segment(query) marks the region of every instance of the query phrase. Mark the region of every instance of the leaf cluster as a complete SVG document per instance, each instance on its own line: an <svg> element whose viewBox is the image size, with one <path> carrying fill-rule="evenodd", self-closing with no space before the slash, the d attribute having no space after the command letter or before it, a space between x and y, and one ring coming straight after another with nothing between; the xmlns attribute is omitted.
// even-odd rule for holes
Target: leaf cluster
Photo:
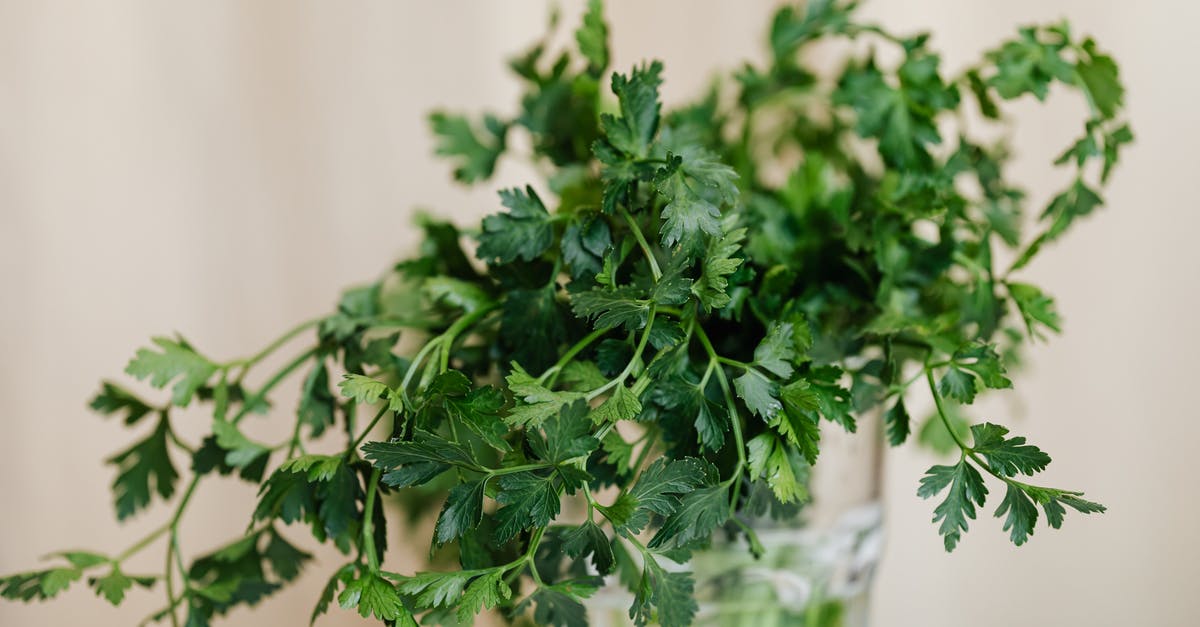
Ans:
<svg viewBox="0 0 1200 627"><path fill-rule="evenodd" d="M780 9L770 24L768 61L747 65L698 100L666 108L659 93L669 71L656 60L614 73L601 3L593 0L567 49L555 51L551 35L509 63L523 89L516 114L467 116L441 111L430 116L437 149L464 185L488 181L508 154L513 133L524 134L546 179L500 192L497 210L472 231L423 215L417 253L371 284L347 290L329 314L298 326L251 356L222 362L205 356L183 338L156 338L127 364L127 374L167 393L161 403L106 381L90 406L143 432L131 446L110 459L117 519L137 517L161 500L173 508L163 526L114 557L74 551L52 568L0 578L0 595L22 601L49 599L88 573L92 589L116 605L135 586L163 585L166 605L149 619L200 627L238 607L255 605L297 577L310 555L282 535L296 524L346 556L317 600L313 621L336 605L393 625L469 623L485 609L547 625L586 625L585 600L611 576L632 593L631 622L690 625L698 610L695 579L680 565L721 537L744 536L757 553L754 519L801 517L824 429L858 430L860 417L880 411L892 446L915 437L958 453L958 463L933 466L920 482L919 496L941 498L933 517L950 551L989 497L987 477L1006 491L995 513L1015 545L1026 543L1040 517L1058 529L1067 510L1103 512L1079 493L1025 482L1051 463L1046 453L995 423L969 424L970 405L986 390L1008 388L1022 347L1062 328L1052 296L1017 276L1045 247L1103 204L1100 191L1132 134L1121 118L1124 94L1115 62L1090 39L1075 37L1065 24L1025 28L956 75L948 74L926 33L900 37L858 19L853 4L826 0ZM1005 126L1007 101L1048 98L1056 85L1076 91L1089 106L1082 134L1056 161L1071 172L1069 184L1039 212L1028 213L1026 192L1007 176L1008 147L976 140L963 111L976 109L990 125ZM207 554L180 545L179 532L199 483L219 474L257 485L256 502L241 510L248 532ZM385 504L399 503L412 521L434 512L430 571L406 574L385 570L389 536ZM271 399L284 384L300 391L291 436L282 442L259 442L248 425L276 412ZM831 71L811 65L807 50L827 40L862 41ZM123 560L161 542L166 568L155 576L126 575ZM208 412L212 431L197 444L180 438L173 425ZM938 408L933 418L917 426L907 407L922 382ZM258 374L267 358L290 350L307 337L275 373Z"/></svg>

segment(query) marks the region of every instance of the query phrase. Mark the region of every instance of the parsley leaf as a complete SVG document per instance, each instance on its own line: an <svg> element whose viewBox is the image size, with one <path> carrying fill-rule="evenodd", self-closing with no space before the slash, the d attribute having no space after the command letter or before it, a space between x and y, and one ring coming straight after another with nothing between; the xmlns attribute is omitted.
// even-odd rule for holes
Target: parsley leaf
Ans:
<svg viewBox="0 0 1200 627"><path fill-rule="evenodd" d="M584 396L577 392L559 392L549 390L532 377L514 361L512 365L513 370L506 378L509 390L524 403L512 408L504 420L511 426L538 427L548 418L558 413L563 406Z"/></svg>
<svg viewBox="0 0 1200 627"><path fill-rule="evenodd" d="M695 237L702 233L714 236L723 236L720 218L721 206L731 204L736 201L738 194L736 183L737 175L733 169L723 164L712 155L703 151L689 151L681 155L668 155L667 164L655 174L656 189L668 201L661 214L663 223L660 233L664 246L672 246L687 238Z"/></svg>
<svg viewBox="0 0 1200 627"><path fill-rule="evenodd" d="M925 499L935 496L949 487L946 497L935 509L934 522L940 522L939 533L943 536L946 550L951 551L955 548L963 532L968 529L968 519L976 518L976 506L983 506L988 491L978 471L964 459L954 466L937 465L930 468L921 480L917 495Z"/></svg>
<svg viewBox="0 0 1200 627"><path fill-rule="evenodd" d="M151 340L162 350L139 349L134 357L125 368L125 372L140 380L149 379L150 384L157 388L163 388L173 380L177 380L172 389L172 403L181 407L189 404L196 392L217 371L217 365L200 355L182 338L174 340L162 337L156 337Z"/></svg>
<svg viewBox="0 0 1200 627"><path fill-rule="evenodd" d="M511 211L504 213L491 215L483 219L483 231L479 237L478 257L490 263L507 264L519 258L528 261L533 261L551 246L553 239L553 230L549 213L532 186L527 186L524 190L514 189L502 190L500 194L502 205Z"/></svg>
<svg viewBox="0 0 1200 627"><path fill-rule="evenodd" d="M495 499L501 504L494 517L496 524L493 538L496 545L503 545L517 535L520 531L534 527L544 527L559 514L560 508L559 496L553 481L553 475L542 475L531 472L522 472L502 476L498 481L500 489Z"/></svg>
<svg viewBox="0 0 1200 627"><path fill-rule="evenodd" d="M430 125L438 140L436 154L452 158L457 164L454 171L455 178L465 183L472 183L490 178L494 172L497 160L506 149L507 124L491 115L484 116L481 130L463 116L435 112L429 116Z"/></svg>
<svg viewBox="0 0 1200 627"><path fill-rule="evenodd" d="M338 597L340 607L347 609L357 609L360 616L365 618L373 616L381 620L392 621L406 625L416 625L409 611L405 607L396 587L376 573L360 569L358 577L347 582Z"/></svg>
<svg viewBox="0 0 1200 627"><path fill-rule="evenodd" d="M631 331L641 329L647 324L652 301L644 297L643 291L633 287L621 287L613 290L599 288L574 294L572 298L572 308L577 317L594 319L595 328L608 328L622 326Z"/></svg>
<svg viewBox="0 0 1200 627"><path fill-rule="evenodd" d="M992 470L1003 477L1011 477L1017 474L1032 475L1042 471L1050 464L1051 458L1037 447L1026 443L1025 437L1005 437L1010 432L1007 428L990 423L971 425L971 431L974 441L972 449L983 456Z"/></svg>
<svg viewBox="0 0 1200 627"><path fill-rule="evenodd" d="M118 521L126 519L149 504L152 490L165 500L171 498L175 491L175 486L179 476L170 458L168 440L170 432L169 420L164 416L153 431L143 440L108 460L118 468L118 475L112 485Z"/></svg>
<svg viewBox="0 0 1200 627"><path fill-rule="evenodd" d="M708 243L700 275L692 285L692 290L696 295L706 312L726 307L732 300L727 292L730 276L742 265L743 260L735 256L741 248L741 243L746 237L747 229L739 228L726 232L719 237L711 238Z"/></svg>
<svg viewBox="0 0 1200 627"><path fill-rule="evenodd" d="M613 147L631 157L642 158L648 156L649 148L657 132L660 118L661 105L658 100L658 88L661 83L662 64L656 61L633 69L631 75L613 74L611 88L619 100L620 117L609 114L601 115L601 125L606 139Z"/></svg>

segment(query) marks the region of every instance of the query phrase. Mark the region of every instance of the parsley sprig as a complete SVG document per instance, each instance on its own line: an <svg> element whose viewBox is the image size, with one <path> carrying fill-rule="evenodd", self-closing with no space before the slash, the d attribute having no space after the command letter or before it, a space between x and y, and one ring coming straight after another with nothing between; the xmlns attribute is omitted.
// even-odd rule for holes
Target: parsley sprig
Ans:
<svg viewBox="0 0 1200 627"><path fill-rule="evenodd" d="M1062 328L1053 298L1018 275L1043 249L1103 203L1100 191L1132 134L1121 118L1123 91L1113 59L1063 24L1026 28L950 78L926 35L900 36L856 20L853 4L824 0L778 10L769 28L769 61L744 67L699 100L666 110L658 97L667 69L652 61L609 75L608 27L595 0L575 33L576 48L552 53L549 37L509 63L525 87L516 116L433 113L430 125L459 182L474 184L490 179L515 132L527 134L546 181L500 192L500 210L472 232L424 215L420 250L376 282L346 291L334 312L291 329L249 357L216 362L182 338L155 338L128 363L127 374L169 394L158 404L108 380L91 406L142 431L140 439L114 457L114 506L119 521L141 514L157 501L175 501L165 523L116 555L78 551L55 554L61 565L0 578L0 596L24 601L49 599L81 579L114 605L131 589L163 583L166 605L146 620L200 627L238 607L254 605L296 578L312 557L283 535L299 524L346 555L315 605L313 621L335 604L390 624L466 622L491 609L546 625L584 625L586 600L611 574L634 595L628 616L636 624L689 625L697 610L692 575L679 567L721 534L744 537L755 555L764 551L753 531L756 518L797 518L808 499L809 469L820 462L822 429L856 430L864 413L882 412L887 442L898 447L913 437L957 453L957 463L933 466L919 482L921 498L942 497L933 514L948 551L954 549L989 495L987 478L1005 489L995 513L1015 545L1026 543L1040 517L1057 529L1069 508L1084 514L1105 511L1080 493L1028 483L1051 463L1045 452L996 423L967 424L972 402L987 389L1008 389L1023 346ZM1026 216L1027 195L1006 176L1007 146L980 142L981 126L1005 126L1005 101L1047 98L1055 85L1077 91L1088 105L1082 135L1055 162L1072 170L1069 184L1037 216ZM193 497L206 477L234 475L260 487L244 535L198 555L178 541ZM387 503L415 518L435 511L429 570L408 574L385 569L390 533ZM301 389L289 439L262 443L243 432L247 420L278 413L270 400L285 383ZM833 71L808 65L805 50L826 39L865 40ZM176 435L180 408L210 409L212 433L195 445ZM127 559L162 544L163 572L135 576L124 571ZM919 425L909 410L924 380L936 412Z"/></svg>

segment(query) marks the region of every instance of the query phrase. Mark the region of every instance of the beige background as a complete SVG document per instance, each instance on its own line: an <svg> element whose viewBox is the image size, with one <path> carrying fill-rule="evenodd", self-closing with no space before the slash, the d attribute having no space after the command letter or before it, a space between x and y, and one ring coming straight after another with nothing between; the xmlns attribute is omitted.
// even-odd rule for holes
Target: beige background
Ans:
<svg viewBox="0 0 1200 627"><path fill-rule="evenodd" d="M161 522L166 512L155 510L120 528L112 519L104 457L131 438L121 427L90 415L83 406L101 376L115 376L147 335L179 330L213 355L233 357L265 342L291 323L329 310L340 286L370 278L413 245L410 217L415 206L447 212L465 224L496 208L490 189L466 191L450 183L448 166L434 161L422 114L434 106L512 111L516 87L500 66L541 32L545 2L86 2L3 0L0 4L0 505L0 573L29 567L41 554L73 546L117 550ZM1057 294L1067 334L1034 352L1035 365L1018 378L1017 392L982 406L985 417L1009 420L1056 457L1048 481L1085 488L1112 508L1105 517L1070 517L1063 532L1039 531L1027 547L1012 549L991 517L981 520L954 556L945 555L914 486L930 456L908 447L888 458L889 547L875 594L874 621L879 627L977 625L1194 625L1200 612L1200 545L1191 461L1200 432L1195 410L1197 290L1200 216L1193 205L1198 162L1196 2L875 0L866 11L896 29L931 28L952 69L1024 22L1069 17L1079 30L1093 33L1121 61L1137 138L1108 195L1110 204L1027 273ZM711 71L759 55L768 2L612 1L616 67L654 56L666 61L668 102L696 92ZM1046 109L1021 105L1020 162L1015 171L1043 198L1065 175L1044 165L1078 130L1078 104L1059 100ZM0 604L1 625L132 624L159 603L161 592L139 593L118 610L79 588L48 607ZM202 489L182 540L189 551L203 550L244 528L252 489L231 483ZM252 614L239 610L228 624L301 624L334 558L325 558L299 586ZM529 173L506 163L500 182L521 182ZM574 24L579 2L565 5L566 24ZM322 625L350 624L340 611ZM157 557L139 567L158 571Z"/></svg>

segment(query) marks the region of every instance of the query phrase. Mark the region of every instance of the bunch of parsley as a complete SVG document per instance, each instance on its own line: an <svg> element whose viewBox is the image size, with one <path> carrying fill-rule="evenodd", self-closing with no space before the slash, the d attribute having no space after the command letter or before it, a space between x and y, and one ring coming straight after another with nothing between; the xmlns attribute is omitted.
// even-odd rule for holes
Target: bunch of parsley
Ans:
<svg viewBox="0 0 1200 627"><path fill-rule="evenodd" d="M282 533L297 522L351 557L332 574L312 618L334 604L397 625L468 623L485 608L551 625L585 625L584 599L611 573L634 594L629 616L636 624L689 625L697 609L691 575L664 562L685 563L717 536L745 537L752 552L761 550L749 522L761 516L796 517L807 497L808 468L819 461L821 420L855 431L857 417L880 406L892 446L910 438L909 388L926 388L937 409L922 431L954 443L958 461L932 467L920 481L919 496L941 498L933 519L951 551L994 487L1004 490L996 512L1015 545L1026 543L1039 517L1058 529L1068 508L1087 514L1105 510L1076 492L1027 482L1051 462L1044 452L994 423L967 425L968 407L982 390L1012 387L1006 371L1022 345L1060 327L1052 298L1016 276L1041 249L1102 203L1099 191L1132 133L1118 120L1123 94L1113 59L1063 25L1026 28L950 79L924 34L902 38L854 20L852 4L821 0L778 10L769 28L769 62L745 66L698 101L664 113L659 96L664 67L653 61L603 80L609 67L608 29L594 0L575 34L577 48L552 54L544 41L509 64L526 88L516 117L432 115L439 153L453 161L457 180L473 184L490 178L513 133L527 134L548 177L541 186L501 191L502 211L483 220L472 261L462 230L446 222L424 217L421 251L378 282L346 292L333 314L301 325L251 357L221 362L179 338L157 338L130 361L126 373L172 393L159 404L106 381L91 407L142 429L141 439L113 457L116 517L124 521L158 499L175 501L175 511L159 529L120 553L66 552L61 566L0 578L0 595L13 600L49 599L81 578L115 605L135 586L162 585L167 605L150 619L198 627L240 605L253 605L296 578L311 556ZM1022 98L1044 99L1055 84L1082 94L1090 111L1081 136L1056 162L1074 169L1072 182L1032 220L1025 219L1025 193L1005 176L1006 146L973 141L969 130L1002 122L1001 103ZM177 532L201 479L232 474L261 486L246 534L205 555L186 553ZM403 503L411 515L440 506L430 548L438 569L414 574L384 571L388 501ZM270 395L292 374L302 375L293 436L279 445L254 441L239 426L272 410ZM865 40L831 76L806 65L804 50L827 39ZM197 403L211 406L212 432L197 446L176 436L172 413ZM315 341L258 387L245 377L266 358L305 334ZM160 540L166 544L164 573L127 574L124 561ZM308 454L306 445L315 439L344 438L336 454ZM423 338L411 355L396 352L401 333Z"/></svg>

